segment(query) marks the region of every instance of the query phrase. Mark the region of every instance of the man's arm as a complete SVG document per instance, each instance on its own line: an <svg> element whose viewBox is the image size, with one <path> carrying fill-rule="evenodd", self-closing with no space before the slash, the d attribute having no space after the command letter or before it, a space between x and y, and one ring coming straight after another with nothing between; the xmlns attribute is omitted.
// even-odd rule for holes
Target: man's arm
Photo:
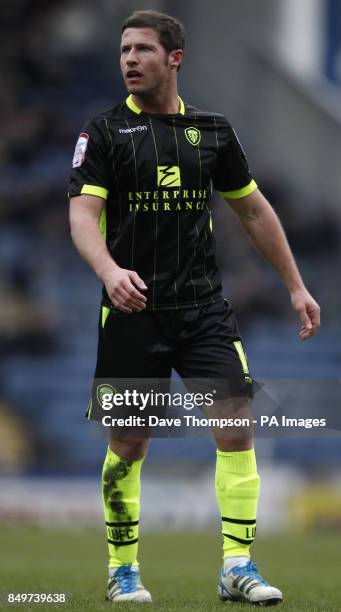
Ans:
<svg viewBox="0 0 341 612"><path fill-rule="evenodd" d="M146 298L139 290L146 290L147 288L145 284L135 271L120 268L113 260L107 248L99 227L99 221L105 200L97 196L81 195L70 199L70 217L71 235L74 243L80 254L87 262L104 284L108 294L114 306L123 312L141 311L145 308Z"/></svg>
<svg viewBox="0 0 341 612"><path fill-rule="evenodd" d="M257 189L250 195L239 199L227 200L230 205L239 218L243 226L256 248L277 272L287 287L290 295L292 306L299 316L301 323L300 337L303 341L314 335L320 326L320 309L318 305L306 289L299 272L281 224L275 212L261 192Z"/></svg>

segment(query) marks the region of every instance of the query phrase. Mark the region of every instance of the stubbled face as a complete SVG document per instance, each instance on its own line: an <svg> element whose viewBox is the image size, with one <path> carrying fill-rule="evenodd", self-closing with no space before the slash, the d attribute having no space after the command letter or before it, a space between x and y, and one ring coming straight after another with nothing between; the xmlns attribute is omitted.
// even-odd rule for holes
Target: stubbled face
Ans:
<svg viewBox="0 0 341 612"><path fill-rule="evenodd" d="M169 54L160 43L158 33L150 28L127 28L123 33L121 43L121 57L120 62L123 78L128 91L131 94L143 96L155 95L165 87L170 82L172 70L171 63L174 52Z"/></svg>

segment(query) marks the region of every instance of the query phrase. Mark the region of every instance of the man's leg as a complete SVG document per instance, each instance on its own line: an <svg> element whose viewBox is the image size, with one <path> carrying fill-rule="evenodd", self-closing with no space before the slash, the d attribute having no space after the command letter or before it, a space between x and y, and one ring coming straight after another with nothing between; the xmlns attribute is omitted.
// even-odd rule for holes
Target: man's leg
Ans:
<svg viewBox="0 0 341 612"><path fill-rule="evenodd" d="M151 602L150 594L143 588L140 580L137 558L140 499L140 478L141 468L148 444L149 432L137 426L135 430L129 431L124 427L111 430L108 448L104 463L102 477L104 513L108 537L109 557L109 579L107 596L112 601L124 601ZM123 313L113 308L102 307L99 319L99 335L96 370L91 403L92 408L88 413L89 419L100 421L109 414L101 407L100 399L109 391L113 392L118 388L141 391L141 381L169 380L171 373L170 361L173 349L164 340L160 330L160 319L167 319L167 313L155 313L150 311L128 314ZM119 407L111 408L110 417L142 416L139 410L135 411L125 406ZM147 381L147 390L151 386Z"/></svg>
<svg viewBox="0 0 341 612"><path fill-rule="evenodd" d="M103 467L102 477L103 493L103 505L107 532L109 553L109 568L108 599L115 601L151 602L151 597L149 593L143 586L140 579L137 558L140 508L140 477L142 464L147 450L148 438L118 438L110 435L108 448Z"/></svg>
<svg viewBox="0 0 341 612"><path fill-rule="evenodd" d="M250 547L255 537L257 508L260 486L260 478L257 472L256 460L252 437L252 424L248 427L223 429L215 428L213 432L217 447L215 484L217 500L222 518L223 548L223 554L225 561L231 557L250 557ZM246 397L217 401L214 408L209 411L210 416L217 418L249 419L247 420L252 423L250 400Z"/></svg>
<svg viewBox="0 0 341 612"><path fill-rule="evenodd" d="M282 595L279 590L269 586L261 578L250 560L250 547L255 535L256 515L260 481L257 471L252 439L252 426L242 428L213 429L217 444L216 477L216 493L222 519L224 565L222 571L218 588L221 599L228 600L241 600L265 605L282 601ZM176 368L189 390L201 390L206 387L208 391L217 390L216 397L225 398L216 401L213 406L205 408L206 416L213 418L247 418L252 425L250 398L252 394L252 381L236 318L230 304L224 300L192 310L187 310L182 313L183 327L181 333L182 344L177 359Z"/></svg>
<svg viewBox="0 0 341 612"><path fill-rule="evenodd" d="M269 605L279 603L282 599L282 595L279 590L268 585L259 575L256 568L250 561L250 548L256 534L256 518L260 484L252 438L252 419L250 398L243 397L218 401L212 408L205 411L210 417L221 418L245 419L249 424L244 427L234 427L223 430L214 427L213 434L217 443L216 474L215 483L217 500L221 515L223 540L223 566L220 583L218 587L220 597L224 600L246 600L256 604L262 603Z"/></svg>

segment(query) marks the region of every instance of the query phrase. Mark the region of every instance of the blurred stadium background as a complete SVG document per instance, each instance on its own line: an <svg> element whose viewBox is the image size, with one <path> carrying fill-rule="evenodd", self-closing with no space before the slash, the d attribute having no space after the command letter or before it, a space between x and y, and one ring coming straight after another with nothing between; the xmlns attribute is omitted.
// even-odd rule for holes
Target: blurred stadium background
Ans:
<svg viewBox="0 0 341 612"><path fill-rule="evenodd" d="M325 381L340 378L341 350L340 308L341 160L341 3L337 0L228 0L163 1L101 0L88 4L81 0L1 0L0 23L2 45L0 87L1 114L0 173L1 222L0 237L1 271L0 330L1 343L0 440L0 520L62 524L102 525L99 479L106 444L104 435L83 420L95 359L97 315L100 295L99 284L76 253L69 238L67 192L70 163L78 134L85 119L119 101L125 94L118 67L120 24L134 9L151 8L172 13L184 21L188 34L186 61L180 73L180 93L191 104L225 113L243 141L255 178L280 215L308 287L322 306L323 326L319 335L305 344L298 342L298 325L284 289L272 271L255 254L226 205L217 198L214 207L216 234L225 292L237 310L254 376L258 379L304 378ZM341 526L341 440L335 431L326 437L257 439L259 465L263 478L259 531L336 528ZM153 440L146 463L143 498L144 525L174 526L218 524L213 485L214 449L210 439L182 440ZM321 401L321 408L340 411L338 386Z"/></svg>

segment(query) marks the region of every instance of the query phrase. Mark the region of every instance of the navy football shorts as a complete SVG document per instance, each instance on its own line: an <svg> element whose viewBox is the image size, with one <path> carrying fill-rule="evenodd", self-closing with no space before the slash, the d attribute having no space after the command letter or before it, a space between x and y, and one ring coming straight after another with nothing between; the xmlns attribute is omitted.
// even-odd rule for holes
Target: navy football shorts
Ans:
<svg viewBox="0 0 341 612"><path fill-rule="evenodd" d="M116 391L122 381L130 381L132 388L145 379L149 381L161 380L159 388L165 391L169 385L172 368L176 371L187 389L192 392L210 390L215 387L216 399L247 396L252 398L252 381L236 318L232 308L226 300L222 300L197 307L155 311L146 310L130 314L124 313L114 308L102 306L99 321L99 334L95 384L92 397L96 396L96 385L105 391L107 381L110 389L114 384ZM87 413L90 419L101 420L102 413L96 409L96 402L92 401L92 409Z"/></svg>

